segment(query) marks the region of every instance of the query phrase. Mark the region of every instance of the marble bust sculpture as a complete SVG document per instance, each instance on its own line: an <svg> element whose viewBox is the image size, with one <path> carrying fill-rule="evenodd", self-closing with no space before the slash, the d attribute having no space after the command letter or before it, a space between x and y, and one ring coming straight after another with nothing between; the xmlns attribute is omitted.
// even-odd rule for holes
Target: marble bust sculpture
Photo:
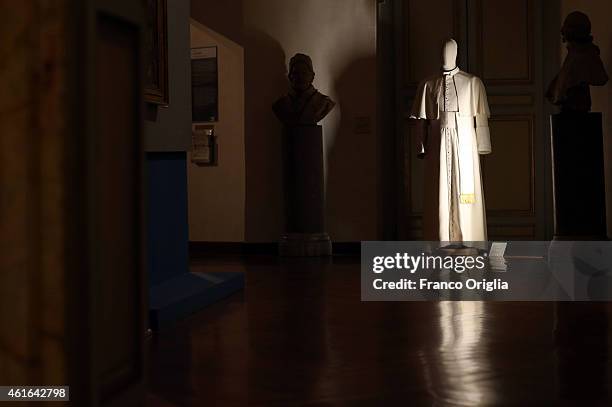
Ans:
<svg viewBox="0 0 612 407"><path fill-rule="evenodd" d="M590 86L602 86L607 83L608 77L600 56L600 50L594 43L591 34L591 22L586 14L576 11L569 14L566 18L561 29L562 41L567 43L567 55L559 72L550 85L546 94L547 99L552 103L560 106L562 112L588 112L591 108Z"/></svg>
<svg viewBox="0 0 612 407"><path fill-rule="evenodd" d="M323 119L333 108L335 104L328 96L324 95L314 88L313 83L315 75L311 58L307 55L298 53L290 59L288 77L291 87L289 93L278 100L273 104L273 110L279 120L286 126L294 126L315 125Z"/></svg>

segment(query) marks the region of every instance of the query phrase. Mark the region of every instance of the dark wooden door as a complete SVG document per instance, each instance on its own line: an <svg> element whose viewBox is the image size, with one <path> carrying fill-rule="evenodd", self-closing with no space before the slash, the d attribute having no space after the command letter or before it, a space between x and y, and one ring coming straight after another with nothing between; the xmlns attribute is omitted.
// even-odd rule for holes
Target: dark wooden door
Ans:
<svg viewBox="0 0 612 407"><path fill-rule="evenodd" d="M80 351L73 362L82 384L78 389L89 406L141 405L144 391L144 380L145 288L143 246L144 217L143 204L143 124L142 119L143 97L141 55L144 33L144 2L106 1L88 0L81 7L82 47L79 61L82 65L82 88L75 90L83 104L75 106L82 121L82 135L79 189L84 192L81 196L83 221L81 251L86 255L82 257L82 270L87 272L79 281L81 295L74 305L83 304L80 315L87 325L82 327L87 336L79 337L80 343L74 344Z"/></svg>

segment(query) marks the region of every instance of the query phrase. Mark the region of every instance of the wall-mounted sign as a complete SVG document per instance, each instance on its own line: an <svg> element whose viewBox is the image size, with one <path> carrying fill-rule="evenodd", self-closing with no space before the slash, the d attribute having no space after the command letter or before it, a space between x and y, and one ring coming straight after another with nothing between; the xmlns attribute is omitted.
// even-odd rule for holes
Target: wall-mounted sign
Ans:
<svg viewBox="0 0 612 407"><path fill-rule="evenodd" d="M191 67L192 101L192 122L214 122L218 121L218 75L217 52L217 47L202 47L191 49Z"/></svg>

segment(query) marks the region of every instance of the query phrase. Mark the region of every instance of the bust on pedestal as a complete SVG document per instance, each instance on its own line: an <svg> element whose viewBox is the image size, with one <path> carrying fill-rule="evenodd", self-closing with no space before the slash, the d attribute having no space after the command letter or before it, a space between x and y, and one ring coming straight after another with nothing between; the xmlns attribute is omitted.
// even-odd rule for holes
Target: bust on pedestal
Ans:
<svg viewBox="0 0 612 407"><path fill-rule="evenodd" d="M554 198L554 240L607 240L604 157L602 126L602 115L598 112L591 112L590 86L601 86L607 83L608 77L600 57L599 49L593 42L589 17L582 13L575 11L566 17L561 31L568 53L561 69L550 85L546 95L548 100L562 108L560 113L551 115L552 159ZM573 397L577 394L599 394L601 385L597 380L601 375L592 368L594 380L583 380L576 386L568 385L576 382L569 372L577 371L586 366L596 366L602 360L606 360L606 346L601 344L601 337L605 343L608 321L606 304L602 302L562 302L555 303L556 321L554 331L560 389L563 398ZM567 264L578 260L571 251L565 254ZM550 247L554 251L554 241Z"/></svg>
<svg viewBox="0 0 612 407"><path fill-rule="evenodd" d="M331 255L331 240L325 229L324 215L325 207L322 126L317 125L336 105L330 98L317 91L312 84L315 76L311 59L305 54L297 54L290 60L288 77L291 85L289 93L274 103L273 110L277 117L283 123L283 162L285 201L285 232L282 236L279 245L279 255L284 256L316 256Z"/></svg>
<svg viewBox="0 0 612 407"><path fill-rule="evenodd" d="M608 77L600 57L599 48L593 44L591 33L591 24L587 16L580 12L573 12L567 16L562 28L563 42L567 42L568 53L560 71L551 83L546 95L549 101L561 107L561 112L551 115L552 156L554 199L554 238L561 240L607 240L604 170L604 156L601 113L591 111L590 85L601 86L607 83Z"/></svg>

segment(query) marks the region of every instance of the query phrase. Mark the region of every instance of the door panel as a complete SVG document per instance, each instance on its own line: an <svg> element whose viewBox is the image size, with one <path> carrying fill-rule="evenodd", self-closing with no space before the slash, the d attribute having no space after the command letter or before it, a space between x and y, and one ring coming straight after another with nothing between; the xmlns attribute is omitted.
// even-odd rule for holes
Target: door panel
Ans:
<svg viewBox="0 0 612 407"><path fill-rule="evenodd" d="M95 214L95 241L94 264L97 282L95 296L97 342L94 348L101 399L112 399L113 394L128 386L138 383L142 377L140 339L143 335L141 286L142 282L140 202L142 198L140 192L140 162L139 118L141 98L139 85L138 58L139 31L134 25L106 16L100 16L97 20L96 59L96 131L94 141L93 203Z"/></svg>
<svg viewBox="0 0 612 407"><path fill-rule="evenodd" d="M490 215L534 217L533 194L534 183L533 174L533 118L529 116L508 116L498 115L490 121L491 142L496 146L491 154L485 156L481 158L486 207Z"/></svg>
<svg viewBox="0 0 612 407"><path fill-rule="evenodd" d="M481 0L476 3L476 23L478 34L478 53L481 59L476 66L477 72L486 84L531 84L533 80L532 68L533 54L533 5L531 0L518 0L514 1L500 0Z"/></svg>
<svg viewBox="0 0 612 407"><path fill-rule="evenodd" d="M146 328L146 285L144 265L143 121L142 50L144 31L145 2L132 2L87 0L79 2L77 18L80 22L76 43L78 58L75 62L78 82L75 91L76 132L78 137L75 166L76 198L81 201L77 212L80 217L73 234L78 255L77 269L72 283L76 292L71 307L79 307L79 311L72 311L72 317L79 321L77 325L84 333L76 333L71 363L74 382L78 384L73 392L80 405L97 406L143 405L144 387L144 339Z"/></svg>
<svg viewBox="0 0 612 407"><path fill-rule="evenodd" d="M469 20L473 21L470 60L472 71L483 79L487 90L492 115L490 125L493 154L481 157L489 238L494 239L545 239L549 220L545 214L545 191L548 187L545 176L549 161L545 145L545 127L543 90L542 52L535 52L542 49L544 18L541 2L523 0L510 2L499 0L468 0Z"/></svg>

